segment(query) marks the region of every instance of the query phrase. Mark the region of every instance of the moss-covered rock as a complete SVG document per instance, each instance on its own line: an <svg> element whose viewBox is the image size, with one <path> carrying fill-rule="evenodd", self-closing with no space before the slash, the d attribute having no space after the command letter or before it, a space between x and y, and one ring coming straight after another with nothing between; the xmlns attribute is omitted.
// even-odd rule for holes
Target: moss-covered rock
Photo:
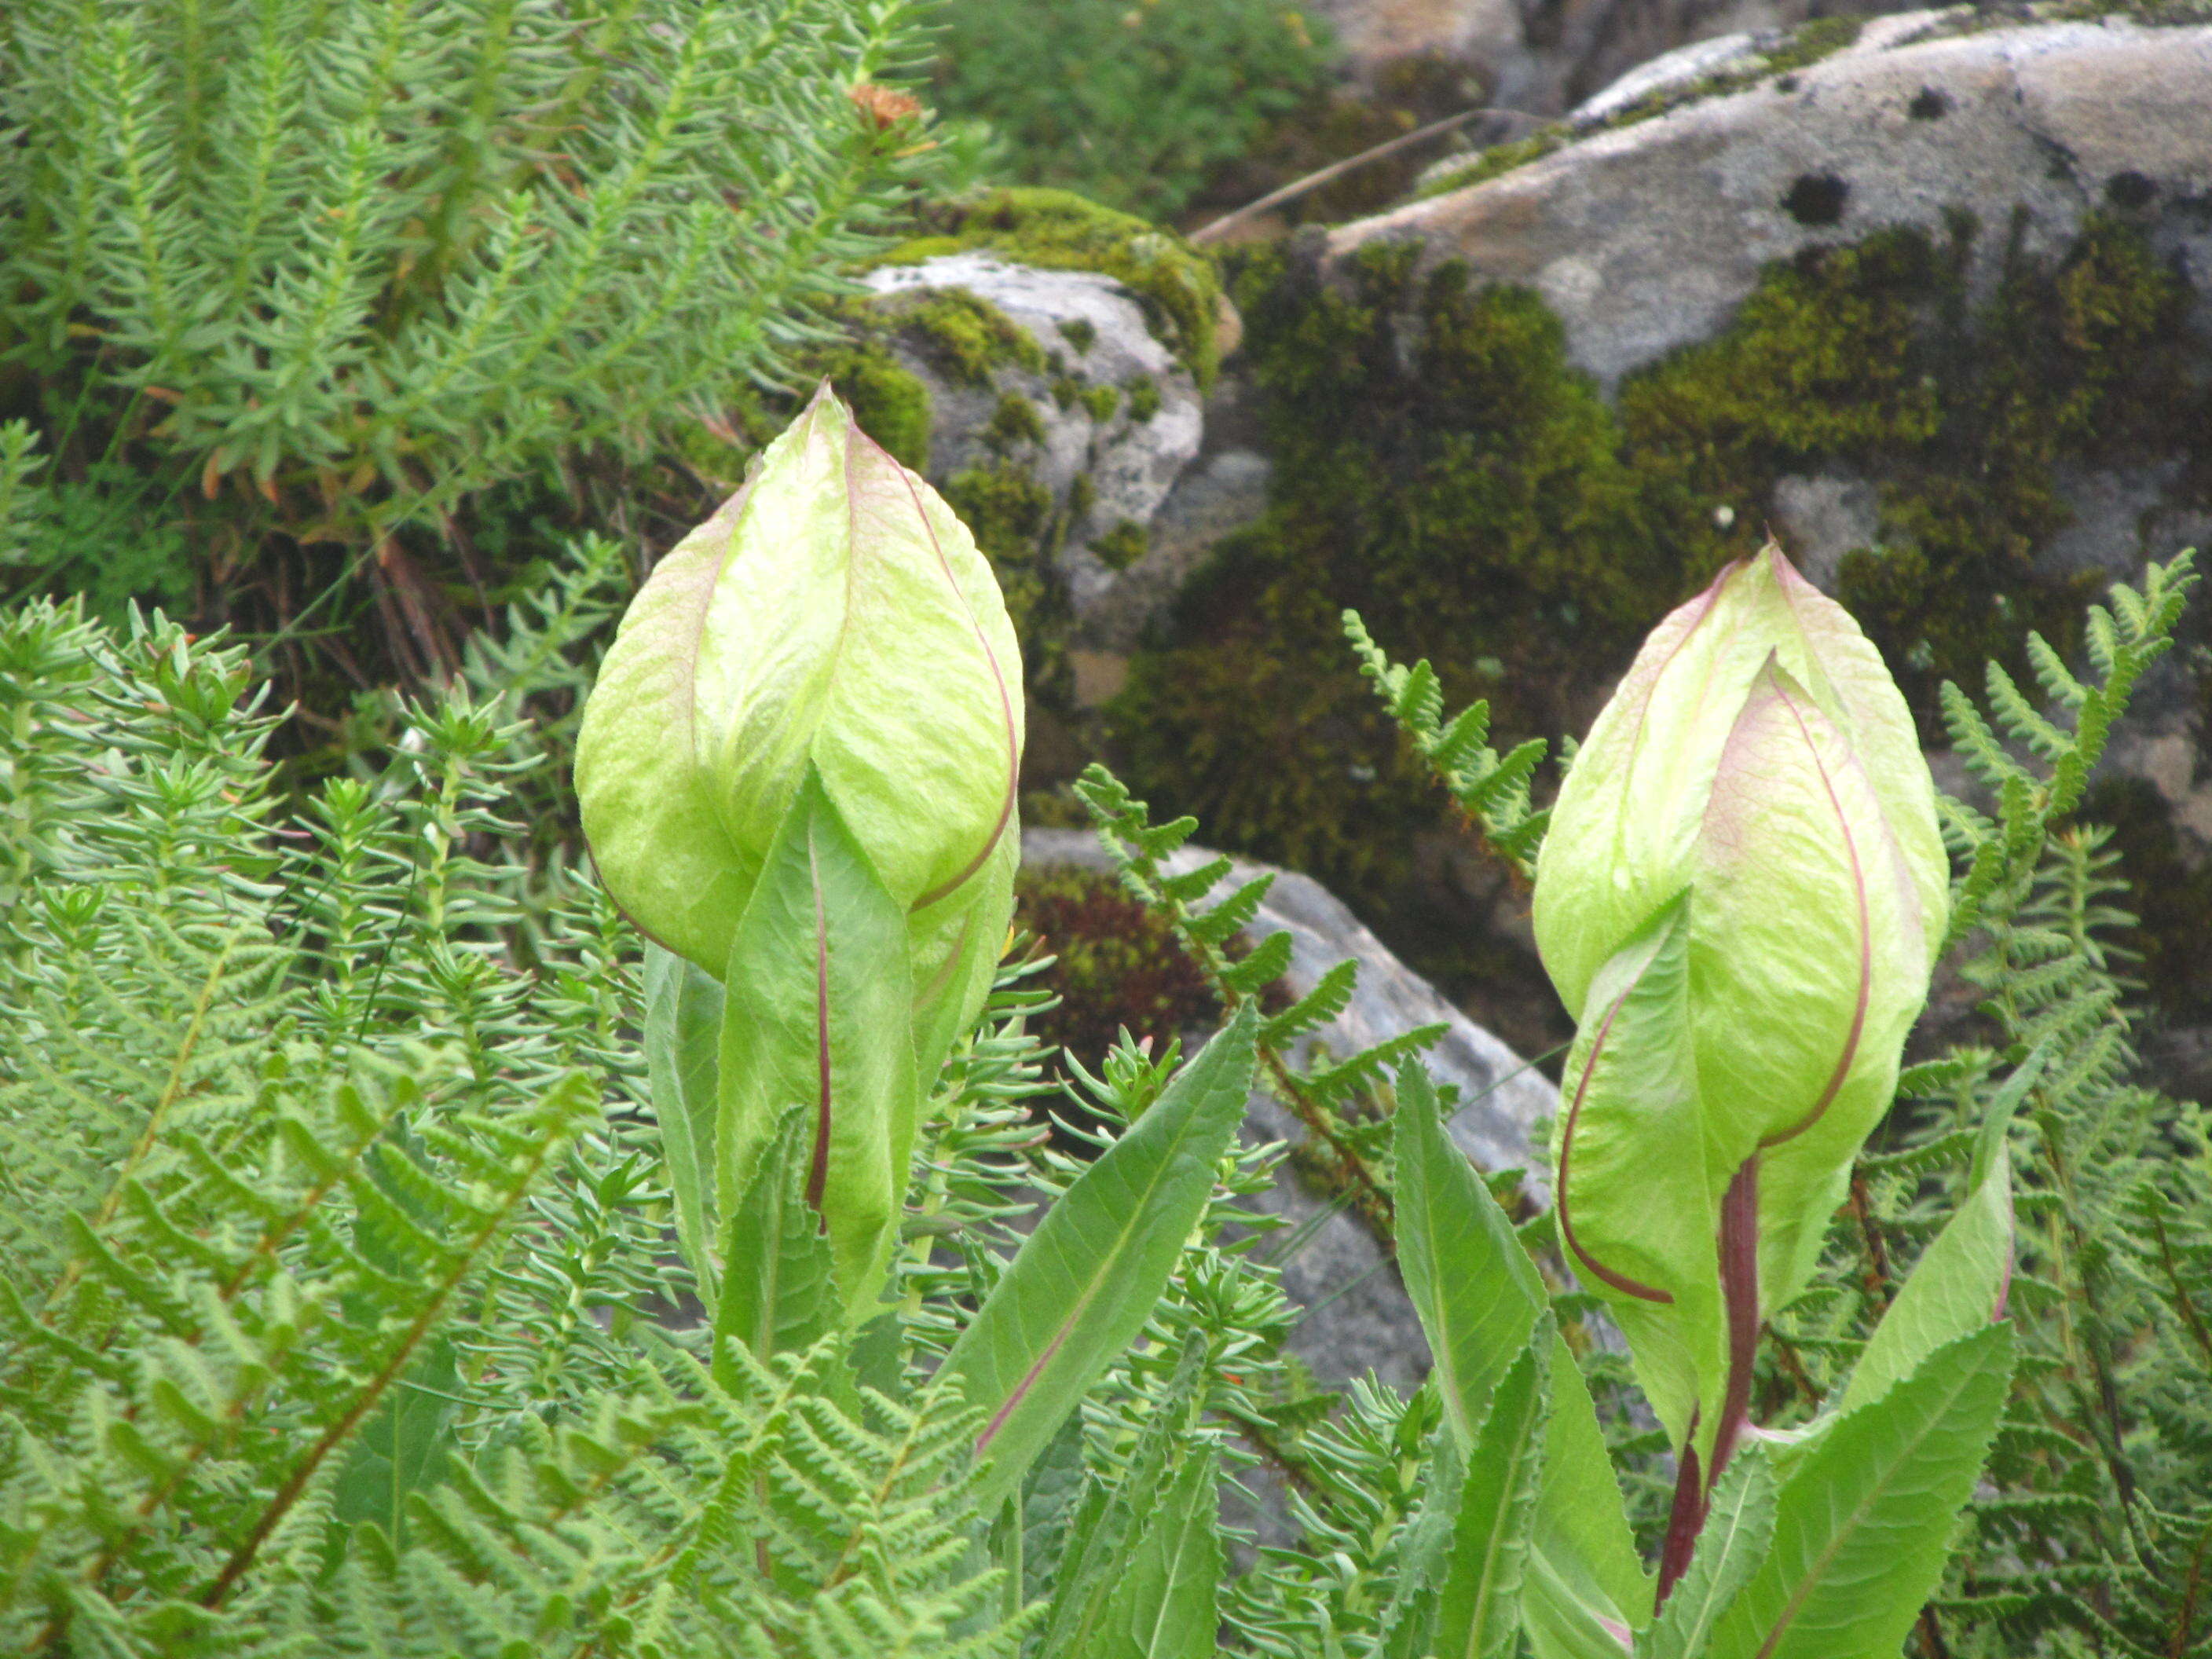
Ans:
<svg viewBox="0 0 2212 1659"><path fill-rule="evenodd" d="M1726 330L1624 379L1611 403L1570 360L1559 319L1528 289L1478 283L1462 264L1425 266L1415 246L1370 242L1328 278L1275 255L1253 258L1237 278L1276 466L1272 507L1261 525L1229 540L1183 599L1175 636L1138 658L1109 717L1132 781L1164 811L1193 811L1222 843L1310 869L1347 889L1425 969L1461 987L1516 970L1497 945L1438 939L1435 870L1420 871L1422 841L1446 826L1443 801L1403 753L1342 645L1337 614L1354 605L1396 656L1433 658L1453 703L1490 696L1506 738L1577 730L1642 633L1669 606L1764 538L1780 479L1838 465L1871 482L1875 534L1842 561L1840 586L1941 743L1935 690L1944 677L1974 680L1992 654L2017 667L2026 626L2070 649L2099 572L2053 562L2048 552L2068 519L2066 470L2160 462L2174 491L2212 507L2212 398L2181 345L2194 295L2137 222L2102 214L2056 259L2014 252L1983 295L1968 282L1969 222L1942 240L1906 229L1774 263Z"/></svg>
<svg viewBox="0 0 2212 1659"><path fill-rule="evenodd" d="M1138 217L1106 209L1068 191L1014 188L990 191L923 209L925 232L880 257L879 264L914 264L944 254L983 248L1033 269L1091 270L1114 277L1139 298L1157 335L1188 368L1202 389L1211 385L1217 366L1215 335L1222 287L1212 261L1182 240Z"/></svg>
<svg viewBox="0 0 2212 1659"><path fill-rule="evenodd" d="M1182 595L1174 642L1139 657L1110 717L1121 754L1164 809L1193 812L1223 842L1376 892L1408 872L1413 834L1439 819L1437 799L1403 757L1342 642L1338 612L1352 605L1399 653L1435 656L1455 698L1498 692L1508 726L1549 730L1565 722L1560 694L1603 672L1646 623L1653 595L1674 593L1685 578L1678 554L1653 538L1613 419L1591 380L1569 368L1558 322L1527 290L1472 289L1462 267L1416 275L1413 250L1376 245L1355 260L1343 284L1329 284L1273 255L1255 258L1237 283L1278 483L1264 521L1224 544L1209 571ZM1470 671L1478 658L1502 671L1502 684Z"/></svg>
<svg viewBox="0 0 2212 1659"><path fill-rule="evenodd" d="M2029 626L2069 647L2102 572L2055 568L2040 556L2069 518L2058 470L2139 460L2208 442L2204 422L2212 410L2178 344L2193 300L2188 283L2151 249L2141 227L2100 215L2057 263L2013 256L1989 298L1977 304L1967 286L1968 222L1942 246L1917 231L1881 232L1855 247L1814 250L1772 269L1725 333L1626 380L1619 396L1624 441L1662 534L1700 568L1748 550L1765 535L1777 479L1799 467L1843 461L1878 484L1881 505L1876 541L1842 558L1839 592L1881 646L1940 743L1935 690L1944 678L1975 681L1991 656L2025 673L2021 640Z"/></svg>
<svg viewBox="0 0 2212 1659"><path fill-rule="evenodd" d="M1045 353L1036 339L989 301L962 287L936 287L906 290L881 301L884 322L894 331L918 343L925 353L945 372L963 384L979 386L991 386L994 369L1009 366L1042 374L1046 365Z"/></svg>

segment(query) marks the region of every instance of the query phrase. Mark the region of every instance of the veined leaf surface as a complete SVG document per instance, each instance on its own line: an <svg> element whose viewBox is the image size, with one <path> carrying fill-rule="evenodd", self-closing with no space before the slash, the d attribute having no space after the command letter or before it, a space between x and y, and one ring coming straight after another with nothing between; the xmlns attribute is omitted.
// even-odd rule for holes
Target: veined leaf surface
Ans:
<svg viewBox="0 0 2212 1659"><path fill-rule="evenodd" d="M1005 1497L1101 1370L1142 1330L1214 1186L1216 1166L1242 1118L1251 1084L1259 1012L1249 1000L1121 1138L1096 1161L1047 1213L947 1356L943 1370L987 1415L976 1452L989 1466L979 1486L978 1504L986 1509Z"/></svg>
<svg viewBox="0 0 2212 1659"><path fill-rule="evenodd" d="M1843 1419L1790 1474L1778 1497L1772 1549L1723 1618L1709 1650L1710 1659L1893 1659L1923 1601L1942 1576L1955 1517L1971 1494L2003 1405L2013 1360L2010 1327L1996 1323L1942 1347L1878 1401Z"/></svg>

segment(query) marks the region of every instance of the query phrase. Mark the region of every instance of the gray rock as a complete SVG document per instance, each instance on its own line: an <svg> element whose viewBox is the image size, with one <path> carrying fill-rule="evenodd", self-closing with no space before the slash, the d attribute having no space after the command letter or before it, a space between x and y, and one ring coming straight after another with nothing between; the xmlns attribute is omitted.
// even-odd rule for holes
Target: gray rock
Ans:
<svg viewBox="0 0 2212 1659"><path fill-rule="evenodd" d="M1219 893L1263 873L1275 877L1247 938L1286 931L1292 943L1285 988L1303 995L1331 968L1348 957L1359 963L1358 987L1344 1013L1309 1039L1308 1050L1343 1056L1416 1027L1436 1023L1447 1029L1425 1057L1432 1076L1459 1089L1461 1106L1449 1127L1455 1139L1483 1170L1530 1169L1530 1127L1557 1111L1557 1091L1547 1079L1400 962L1338 899L1310 877L1237 858ZM1370 1370L1403 1390L1415 1386L1428 1370L1429 1352L1389 1253L1352 1211L1306 1186L1289 1166L1259 1206L1291 1224L1263 1248L1273 1256L1293 1233L1306 1229L1300 1248L1282 1260L1285 1293L1309 1313L1289 1346L1324 1384L1339 1385ZM1095 837L1085 831L1029 829L1022 836L1024 865L1109 871L1111 864ZM1248 1109L1246 1135L1251 1142L1302 1140L1303 1124L1263 1087ZM1194 869L1218 855L1187 845L1168 860L1173 872ZM1540 1171L1531 1170L1523 1184L1533 1203L1547 1201L1549 1186Z"/></svg>
<svg viewBox="0 0 2212 1659"><path fill-rule="evenodd" d="M1954 210L1970 210L1982 228L1969 274L1982 289L1995 281L2016 212L2023 252L2047 256L2062 251L2114 190L2148 206L2154 246L2182 264L2202 289L2212 277L2212 216L2201 210L2212 178L2212 26L2153 28L2118 18L1946 33L1960 24L1955 13L1920 13L1881 19L1850 47L1806 68L1589 137L1490 180L1336 228L1326 244L1332 262L1376 240L1413 240L1429 262L1462 258L1480 276L1534 286L1563 319L1571 357L1610 388L1626 373L1722 329L1770 261L1886 226L1919 226L1941 235Z"/></svg>
<svg viewBox="0 0 2212 1659"><path fill-rule="evenodd" d="M1097 650L1125 654L1137 647L1149 625L1167 611L1184 581L1196 570L1223 537L1257 519L1266 507L1273 470L1271 461L1255 450L1236 447L1204 456L1183 472L1150 522L1145 556L1118 573L1111 585L1095 590L1079 619L1079 637Z"/></svg>
<svg viewBox="0 0 2212 1659"><path fill-rule="evenodd" d="M1782 32L1742 30L1692 42L1639 64L1575 107L1569 118L1577 125L1595 125L1656 93L1692 85L1711 76L1752 67L1760 61L1765 51L1782 40Z"/></svg>
<svg viewBox="0 0 2212 1659"><path fill-rule="evenodd" d="M1111 609L1128 573L1097 547L1126 525L1143 533L1200 449L1203 420L1199 393L1190 373L1151 331L1137 299L1117 281L1096 272L1034 270L987 252L965 252L872 270L862 280L887 296L923 289L962 289L991 304L1034 339L1048 361L1043 373L1006 363L996 367L987 386L955 382L940 372L922 340L896 336L895 354L929 389L932 414L931 477L938 483L968 468L1002 462L1021 467L1048 490L1066 524L1055 561L1079 624L1101 607ZM1001 401L1011 396L1025 399L1037 416L1043 439L1011 441L992 429ZM1113 411L1100 419L1080 394L1103 387L1119 394ZM1145 382L1157 392L1157 410L1146 416L1132 407L1131 389Z"/></svg>
<svg viewBox="0 0 2212 1659"><path fill-rule="evenodd" d="M1804 575L1832 595L1842 557L1854 550L1872 547L1878 542L1880 496L1874 483L1839 469L1815 476L1786 475L1776 481L1771 507L1771 527Z"/></svg>
<svg viewBox="0 0 2212 1659"><path fill-rule="evenodd" d="M1487 85L1492 105L1549 117L1573 108L1646 64L1723 39L1759 35L1776 38L1818 16L1874 14L1901 8L1881 0L1858 0L1838 6L1827 0L1309 0L1334 27L1352 80L1371 88L1387 82L1409 60L1458 67Z"/></svg>
<svg viewBox="0 0 2212 1659"><path fill-rule="evenodd" d="M2156 546L2155 521L2181 482L2182 463L2172 460L2151 466L2089 469L2062 464L2056 469L2057 487L2071 514L2071 521L2037 550L2038 572L2060 578L2094 572L2110 580L2133 580L2147 557L2166 557L2185 543Z"/></svg>

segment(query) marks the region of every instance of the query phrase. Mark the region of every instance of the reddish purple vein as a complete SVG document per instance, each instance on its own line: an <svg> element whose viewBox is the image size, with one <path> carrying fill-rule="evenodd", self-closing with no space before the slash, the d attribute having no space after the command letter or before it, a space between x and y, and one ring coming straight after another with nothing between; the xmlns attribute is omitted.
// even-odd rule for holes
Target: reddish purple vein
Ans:
<svg viewBox="0 0 2212 1659"><path fill-rule="evenodd" d="M1569 1196L1570 1165L1573 1137L1589 1085L1613 1024L1634 987L1632 982L1609 1007L1594 1040L1562 1132L1557 1193L1557 1210L1562 1235L1575 1259L1603 1283L1624 1295L1662 1304L1673 1304L1671 1293L1638 1282L1601 1264L1583 1247L1574 1228Z"/></svg>
<svg viewBox="0 0 2212 1659"><path fill-rule="evenodd" d="M821 1215L823 1206L833 1118L831 1051L830 1031L829 951L825 908L815 829L810 824L807 842L817 936L816 969L816 1000L818 1083L817 1120L805 1195L807 1203ZM826 1232L826 1214L822 1215L823 1228Z"/></svg>
<svg viewBox="0 0 2212 1659"><path fill-rule="evenodd" d="M1850 869L1859 933L1859 972L1855 1008L1842 1051L1824 1089L1810 1110L1794 1124L1759 1141L1761 1151L1781 1145L1809 1130L1820 1120L1843 1086L1861 1042L1870 998L1871 965L1871 935L1866 884L1854 837L1835 789L1801 712L1777 678L1777 692L1802 737L1835 816Z"/></svg>

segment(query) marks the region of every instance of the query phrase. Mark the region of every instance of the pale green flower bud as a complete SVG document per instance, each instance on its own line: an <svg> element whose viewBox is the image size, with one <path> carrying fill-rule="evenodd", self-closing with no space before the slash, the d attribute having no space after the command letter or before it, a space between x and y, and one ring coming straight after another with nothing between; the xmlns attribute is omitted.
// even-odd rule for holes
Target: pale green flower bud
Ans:
<svg viewBox="0 0 2212 1659"><path fill-rule="evenodd" d="M1661 623L1595 724L1561 792L1538 863L1533 921L1546 965L1581 1030L1565 1081L1559 1197L1562 1225L1577 1266L1620 1311L1655 1405L1680 1437L1696 1406L1711 1429L1728 1367L1716 1244L1723 1193L1755 1158L1758 1302L1765 1311L1807 1282L1856 1151L1891 1101L1902 1043L1923 1003L1948 915L1948 872L1928 770L1903 696L1850 617L1769 547Z"/></svg>
<svg viewBox="0 0 2212 1659"><path fill-rule="evenodd" d="M574 767L584 827L604 884L642 932L719 977L769 850L810 762L886 890L908 915L918 1062L927 1072L981 1006L1005 937L1019 842L1013 806L1024 729L1019 648L992 569L957 516L928 484L870 441L827 387L757 461L743 489L659 562L627 612L585 713Z"/></svg>

